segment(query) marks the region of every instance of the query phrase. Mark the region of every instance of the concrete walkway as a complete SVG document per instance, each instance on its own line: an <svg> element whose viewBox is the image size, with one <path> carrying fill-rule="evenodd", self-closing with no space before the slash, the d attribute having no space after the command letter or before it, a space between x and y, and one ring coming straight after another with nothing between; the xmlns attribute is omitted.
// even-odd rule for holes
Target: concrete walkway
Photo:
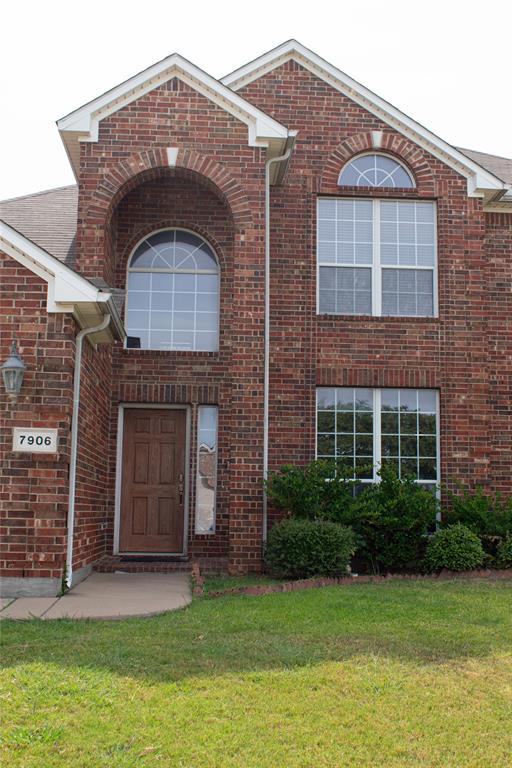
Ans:
<svg viewBox="0 0 512 768"><path fill-rule="evenodd" d="M190 576L186 573L94 573L62 597L22 597L14 599L3 598L0 607L0 619L56 619L63 618L118 619L128 617L155 615L183 607L191 602Z"/></svg>

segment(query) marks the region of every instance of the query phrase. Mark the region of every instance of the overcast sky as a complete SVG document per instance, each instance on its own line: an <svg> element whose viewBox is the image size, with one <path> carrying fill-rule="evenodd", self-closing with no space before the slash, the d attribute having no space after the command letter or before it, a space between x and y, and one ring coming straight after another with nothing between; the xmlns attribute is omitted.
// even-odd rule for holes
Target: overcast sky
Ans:
<svg viewBox="0 0 512 768"><path fill-rule="evenodd" d="M2 95L0 187L0 200L75 182L55 124L57 119L171 53L177 51L217 79L289 38L293 37L452 144L512 158L512 1L436 0L421 3L414 0L349 0L283 3L261 0L255 3L220 0L182 2L147 0L86 0L82 2L17 0L2 3L0 58L0 84Z"/></svg>

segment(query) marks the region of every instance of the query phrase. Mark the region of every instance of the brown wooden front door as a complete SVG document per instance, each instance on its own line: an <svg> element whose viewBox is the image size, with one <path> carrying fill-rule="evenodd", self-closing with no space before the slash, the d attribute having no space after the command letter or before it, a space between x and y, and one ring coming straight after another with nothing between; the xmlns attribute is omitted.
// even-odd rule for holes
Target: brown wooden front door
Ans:
<svg viewBox="0 0 512 768"><path fill-rule="evenodd" d="M158 409L124 409L123 461L120 523L120 552L133 552L183 553L184 549L184 491L186 410Z"/></svg>

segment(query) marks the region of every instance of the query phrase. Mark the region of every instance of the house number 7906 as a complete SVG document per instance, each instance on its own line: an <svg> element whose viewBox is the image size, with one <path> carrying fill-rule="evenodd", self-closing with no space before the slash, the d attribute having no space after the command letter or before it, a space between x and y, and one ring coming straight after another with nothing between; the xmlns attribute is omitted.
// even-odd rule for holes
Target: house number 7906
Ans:
<svg viewBox="0 0 512 768"><path fill-rule="evenodd" d="M32 429L14 428L13 433L13 451L19 452L40 453L53 453L57 452L57 429Z"/></svg>
<svg viewBox="0 0 512 768"><path fill-rule="evenodd" d="M26 441L28 445L34 445L34 444L39 446L43 445L50 446L51 444L51 439L48 435L43 438L43 436L39 435L35 437L33 435L29 435L21 434L20 437L20 443L21 445Z"/></svg>

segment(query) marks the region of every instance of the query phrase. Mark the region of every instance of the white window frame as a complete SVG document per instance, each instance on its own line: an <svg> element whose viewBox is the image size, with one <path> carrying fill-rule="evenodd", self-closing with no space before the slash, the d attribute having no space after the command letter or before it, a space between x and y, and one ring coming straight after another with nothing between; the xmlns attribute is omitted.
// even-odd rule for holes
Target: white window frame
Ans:
<svg viewBox="0 0 512 768"><path fill-rule="evenodd" d="M174 227L165 227L154 230L140 238L132 250L126 264L125 289L124 323L127 328L129 305L129 273L136 273L191 274L197 275L202 274L214 274L218 276L218 295L216 319L217 339L217 350L203 350L181 349L162 350L153 347L143 348L127 346L127 336L124 341L124 349L128 352L158 352L194 354L206 354L218 353L220 348L220 311L221 289L221 275L220 262L214 247L206 238L193 230L178 226ZM161 232L184 232L195 236L204 242L211 249L217 264L217 270L200 269L194 270L187 269L183 270L167 268L132 267L131 263L139 246L150 237ZM194 293L194 306L197 299ZM174 294L171 294L173 298L174 305Z"/></svg>
<svg viewBox="0 0 512 768"><path fill-rule="evenodd" d="M388 387L376 388L361 386L328 386L316 386L315 391L315 460L319 458L317 449L318 441L318 416L317 389L371 389L373 396L372 402L373 410L373 478L361 478L356 481L361 484L381 482L381 478L378 474L382 464L381 443L381 412L382 400L381 395L383 389L410 389L416 391L427 390L435 393L436 409L436 481L415 480L420 485L436 485L436 496L440 498L441 469L440 436L440 401L439 390L427 388L409 387Z"/></svg>
<svg viewBox="0 0 512 768"><path fill-rule="evenodd" d="M362 317L369 316L355 313L320 312L320 267L366 269L371 269L372 305L372 311L370 316L382 317L386 319L393 318L438 318L438 244L437 205L435 200L411 200L407 198L383 198L323 196L318 196L317 201L316 249L316 314L323 316L339 316ZM321 262L319 256L319 235L320 207L321 201L330 199L339 200L364 200L373 202L373 259L371 265L349 263L343 264L334 264L330 262ZM432 205L434 210L434 265L430 267L411 265L381 265L380 258L380 204L382 202L411 202L417 205ZM433 315L382 315L382 273L383 269L418 270L433 272Z"/></svg>
<svg viewBox="0 0 512 768"><path fill-rule="evenodd" d="M360 158L367 156L376 157L383 157L392 161L402 168L408 177L411 183L409 187L400 187L392 185L356 185L358 188L368 186L377 189L388 189L392 188L407 189L415 189L417 185L414 176L406 165L396 157L384 152L366 151L368 152L363 152L349 159L343 166L340 171L338 178L338 186L354 186L341 183L341 177L346 168L350 167L352 163Z"/></svg>

